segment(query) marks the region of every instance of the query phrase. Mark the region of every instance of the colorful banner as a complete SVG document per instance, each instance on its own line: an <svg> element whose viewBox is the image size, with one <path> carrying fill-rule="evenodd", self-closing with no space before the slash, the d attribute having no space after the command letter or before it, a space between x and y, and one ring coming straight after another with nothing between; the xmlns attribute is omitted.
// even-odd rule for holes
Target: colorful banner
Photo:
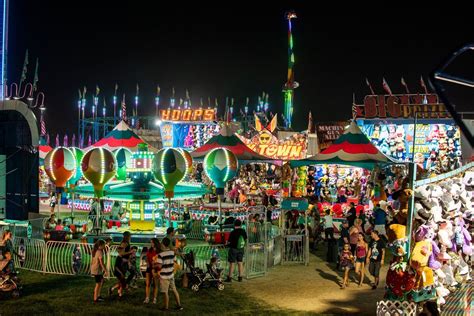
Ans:
<svg viewBox="0 0 474 316"><path fill-rule="evenodd" d="M353 107L355 118L373 119L378 118L398 118L400 119L415 118L415 114L420 119L446 118L450 117L443 103L439 103L438 95L434 94L406 94L404 95L370 95L365 97L363 105L356 105Z"/></svg>
<svg viewBox="0 0 474 316"><path fill-rule="evenodd" d="M349 124L344 121L339 122L333 122L327 123L317 124L316 128L317 138L318 138L319 150L321 151L330 146L334 140L338 139L344 132L345 127Z"/></svg>
<svg viewBox="0 0 474 316"><path fill-rule="evenodd" d="M172 123L163 123L161 126L161 133L163 148L167 148L171 147L176 148L184 148L189 150L193 150L203 145L213 136L219 132L219 125L211 123L206 124Z"/></svg>
<svg viewBox="0 0 474 316"><path fill-rule="evenodd" d="M162 124L160 128L161 136L163 148L166 148L173 147L173 124L165 123L166 124Z"/></svg>
<svg viewBox="0 0 474 316"><path fill-rule="evenodd" d="M386 155L402 161L411 161L413 154L413 145L414 141L415 162L427 169L430 156L434 158L446 156L453 159L461 156L460 135L460 129L453 124L416 124L416 134L415 132L414 124L387 124L363 122L360 121L359 124L363 133Z"/></svg>

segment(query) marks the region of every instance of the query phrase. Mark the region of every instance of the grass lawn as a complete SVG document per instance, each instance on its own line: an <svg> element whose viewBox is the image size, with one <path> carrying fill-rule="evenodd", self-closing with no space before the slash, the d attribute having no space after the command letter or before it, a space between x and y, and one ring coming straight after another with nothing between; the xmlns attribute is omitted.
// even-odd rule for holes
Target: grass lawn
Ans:
<svg viewBox="0 0 474 316"><path fill-rule="evenodd" d="M116 294L109 299L107 293L108 287L115 283L115 278L105 282L102 296L107 299L103 302L95 304L91 301L94 282L93 277L84 277L49 275L21 270L20 275L23 282L23 290L22 295L18 300L10 299L6 293L0 296L0 315L107 315L117 314L126 315L144 315L162 313L159 309L162 305L162 297L160 293L158 297L160 304L156 305L144 305L144 283L139 283L139 288L126 295L123 300L119 301ZM234 283L230 285L226 284L226 288L222 292L214 288L202 289L197 293L178 287L184 310L179 312L167 312L171 314L201 315L244 314L295 314L290 310L279 310L270 306L259 303L239 292L239 288L246 285ZM172 294L170 300L170 308L176 306Z"/></svg>

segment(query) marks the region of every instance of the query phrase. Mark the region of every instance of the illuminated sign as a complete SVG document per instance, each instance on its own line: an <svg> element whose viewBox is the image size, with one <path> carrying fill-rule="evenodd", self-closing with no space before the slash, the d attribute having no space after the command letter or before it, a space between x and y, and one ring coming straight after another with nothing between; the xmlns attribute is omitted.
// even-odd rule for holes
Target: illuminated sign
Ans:
<svg viewBox="0 0 474 316"><path fill-rule="evenodd" d="M458 127L453 124L446 124L442 123L436 124L416 124L416 133L414 124L394 124L388 123L380 124L366 123L371 121L367 121L363 123L359 122L361 130L378 149L386 155L402 161L410 161L413 156L413 149L415 154L414 156L417 163L424 168L429 167L430 155L442 157L447 156L452 158L461 156L460 131Z"/></svg>
<svg viewBox="0 0 474 316"><path fill-rule="evenodd" d="M301 159L306 158L306 154L307 142L305 134L294 134L289 140L279 140L267 130L265 129L251 139L246 138L238 135L241 140L251 149L261 155L274 159L282 160Z"/></svg>
<svg viewBox="0 0 474 316"><path fill-rule="evenodd" d="M405 95L370 95L365 97L364 101L364 105L354 105L354 113L356 118L364 118L368 119L375 118L399 118L401 119L414 118L416 113L421 113L416 116L419 118L449 118L449 115L443 103L439 103L438 95L434 94L409 94Z"/></svg>
<svg viewBox="0 0 474 316"><path fill-rule="evenodd" d="M165 109L160 111L160 116L161 120L166 121L213 121L215 118L215 109Z"/></svg>

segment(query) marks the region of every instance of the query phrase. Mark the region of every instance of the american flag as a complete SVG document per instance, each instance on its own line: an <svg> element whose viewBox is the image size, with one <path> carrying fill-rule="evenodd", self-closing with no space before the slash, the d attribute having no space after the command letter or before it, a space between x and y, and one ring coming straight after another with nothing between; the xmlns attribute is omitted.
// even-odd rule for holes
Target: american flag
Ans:
<svg viewBox="0 0 474 316"><path fill-rule="evenodd" d="M375 95L375 93L367 77L366 79L366 83L369 88L372 95Z"/></svg>
<svg viewBox="0 0 474 316"><path fill-rule="evenodd" d="M403 77L401 79L401 83L405 88L407 94L410 94L408 87Z"/></svg>
<svg viewBox="0 0 474 316"><path fill-rule="evenodd" d="M41 123L40 121L41 127L41 134L43 137L46 133L46 127L45 122L42 114L41 117Z"/></svg>
<svg viewBox="0 0 474 316"><path fill-rule="evenodd" d="M389 86L388 85L387 80L386 82L385 78L383 78L383 87L386 92L390 95L392 95L392 92Z"/></svg>
<svg viewBox="0 0 474 316"><path fill-rule="evenodd" d="M426 95L427 94L428 94L427 86L426 85L424 81L422 76L420 76L420 84L423 89Z"/></svg>

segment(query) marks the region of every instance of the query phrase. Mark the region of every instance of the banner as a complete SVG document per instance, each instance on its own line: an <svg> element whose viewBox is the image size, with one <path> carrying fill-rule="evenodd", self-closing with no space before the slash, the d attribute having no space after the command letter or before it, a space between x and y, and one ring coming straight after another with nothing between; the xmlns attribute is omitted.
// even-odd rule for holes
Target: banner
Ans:
<svg viewBox="0 0 474 316"><path fill-rule="evenodd" d="M173 147L173 125L168 123L164 123L166 124L162 124L160 128L162 143L163 148L166 148Z"/></svg>
<svg viewBox="0 0 474 316"><path fill-rule="evenodd" d="M416 133L414 124L394 124L393 122L385 124L375 123L367 123L367 121L360 124L361 130L378 149L386 155L402 161L411 161L414 153L415 161L417 163L425 169L429 167L428 163L430 159L441 157L447 157L453 159L461 156L460 131L458 127L453 124L416 124Z"/></svg>
<svg viewBox="0 0 474 316"><path fill-rule="evenodd" d="M321 151L330 146L334 140L335 140L344 133L345 126L347 126L349 122L340 121L342 122L333 122L327 123L317 124L316 128L317 138L318 138L319 150Z"/></svg>

